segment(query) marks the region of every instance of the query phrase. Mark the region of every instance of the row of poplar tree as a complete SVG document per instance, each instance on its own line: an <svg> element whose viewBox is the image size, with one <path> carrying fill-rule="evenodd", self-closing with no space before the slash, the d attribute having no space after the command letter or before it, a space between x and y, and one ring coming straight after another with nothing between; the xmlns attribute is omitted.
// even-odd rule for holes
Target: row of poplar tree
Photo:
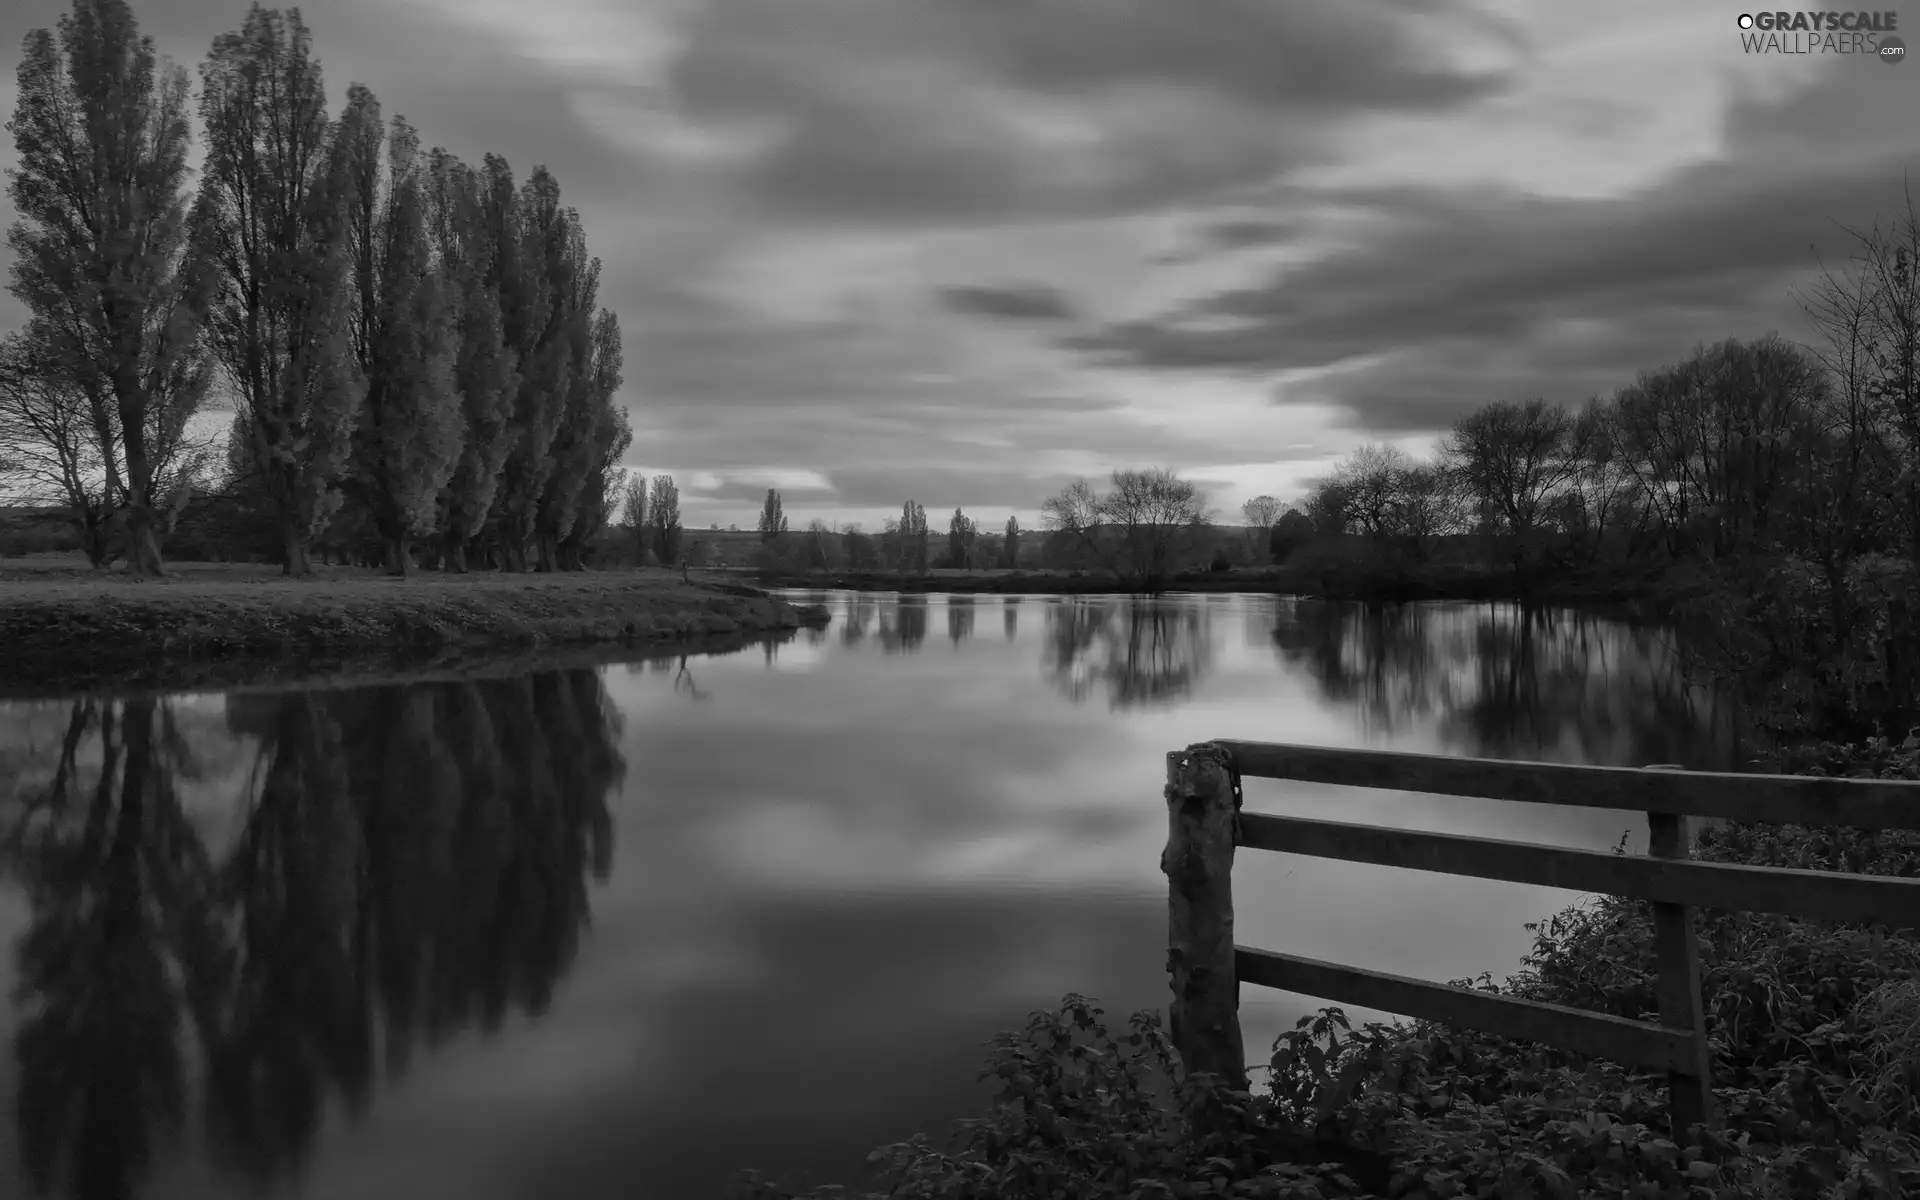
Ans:
<svg viewBox="0 0 1920 1200"><path fill-rule="evenodd" d="M625 411L613 402L622 374L618 320L596 302L601 263L588 255L581 222L544 166L518 184L506 160L489 153L477 169L439 147L427 151L404 118L386 119L373 92L356 83L331 116L309 31L297 14L251 6L240 30L217 36L201 68L198 107L206 154L196 187L189 187L190 93L185 69L160 61L125 0L77 0L56 29L27 36L12 125L20 159L9 189L17 210L11 288L32 314L12 344L38 367L43 387L76 397L123 528L130 571L158 573L161 539L195 464L188 420L216 387L232 394L231 474L265 496L290 575L306 573L316 536L344 519L378 537L388 569L405 572L416 540L430 538L444 567L463 571L475 545L508 570L575 568L612 507L620 458L631 440Z"/></svg>

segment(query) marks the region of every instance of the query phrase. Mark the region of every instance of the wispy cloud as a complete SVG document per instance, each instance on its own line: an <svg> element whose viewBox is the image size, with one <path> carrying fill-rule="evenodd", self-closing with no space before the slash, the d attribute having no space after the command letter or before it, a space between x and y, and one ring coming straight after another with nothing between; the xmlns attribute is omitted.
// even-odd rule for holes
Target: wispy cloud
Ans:
<svg viewBox="0 0 1920 1200"><path fill-rule="evenodd" d="M792 517L875 520L910 496L939 512L961 503L1034 515L1040 498L1074 473L1161 462L1208 481L1222 507L1278 488L1369 436L1417 439L1483 399L1539 394L1566 401L1616 386L1700 339L1794 328L1790 285L1838 244L1827 217L1861 221L1891 200L1920 152L1920 72L1843 59L1747 59L1727 12L1646 0L1587 7L1516 0L1210 0L1205 20L1163 0L542 0L325 0L305 6L336 102L356 79L455 153L553 168L605 265L602 300L622 314L636 467L678 475L690 524L748 523L767 485L792 492ZM237 1L134 0L162 49L191 63L244 13ZM61 0L21 0L0 17L0 45L58 17Z"/></svg>

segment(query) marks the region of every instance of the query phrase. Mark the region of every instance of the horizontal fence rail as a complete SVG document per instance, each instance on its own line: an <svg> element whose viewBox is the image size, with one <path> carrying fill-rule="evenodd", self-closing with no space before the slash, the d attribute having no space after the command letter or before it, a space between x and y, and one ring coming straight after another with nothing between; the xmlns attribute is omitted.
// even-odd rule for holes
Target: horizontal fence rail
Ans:
<svg viewBox="0 0 1920 1200"><path fill-rule="evenodd" d="M1703 907L1875 924L1897 929L1920 929L1920 880L1690 861L1689 816L1783 824L1836 824L1878 829L1920 828L1920 782L1686 772L1666 765L1640 769L1573 766L1236 741L1201 743L1167 755L1168 843L1161 862L1170 884L1169 970L1173 991L1169 1030L1189 1069L1215 1073L1244 1088L1247 1068L1238 1020L1238 986L1242 982L1453 1025L1492 1031L1667 1073L1674 1135L1715 1119L1693 912ZM1658 1020L1633 1020L1234 944L1231 863L1238 847L1608 894L1652 902ZM1645 811L1649 821L1648 855L1630 856L1484 838L1241 811L1240 779L1245 776L1532 803Z"/></svg>
<svg viewBox="0 0 1920 1200"><path fill-rule="evenodd" d="M1780 824L1850 825L1873 829L1910 829L1920 822L1913 812L1920 785L1910 782L1586 766L1448 757L1424 754L1220 740L1241 776L1553 805L1602 808Z"/></svg>

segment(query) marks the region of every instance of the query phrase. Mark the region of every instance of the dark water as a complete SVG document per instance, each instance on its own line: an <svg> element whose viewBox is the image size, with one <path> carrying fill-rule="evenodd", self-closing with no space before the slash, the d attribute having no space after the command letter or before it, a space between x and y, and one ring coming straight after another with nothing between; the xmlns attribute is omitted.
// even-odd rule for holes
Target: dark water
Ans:
<svg viewBox="0 0 1920 1200"><path fill-rule="evenodd" d="M831 629L722 657L458 681L0 706L0 982L14 999L0 1010L0 1193L27 1195L32 1173L84 1197L686 1197L715 1195L736 1168L759 1165L800 1183L848 1178L865 1150L973 1110L983 1041L1072 989L1095 995L1115 1016L1164 1002L1163 751L1214 736L1605 764L1730 766L1728 724L1712 697L1683 683L1664 637L1560 611L1441 605L1386 610L1232 595L1162 601L833 597ZM1263 854L1244 856L1235 880L1244 942L1439 979L1511 971L1529 941L1521 926L1573 900L1569 893ZM1250 806L1596 848L1645 833L1643 816L1248 781ZM1243 1010L1250 1048L1263 1046L1311 1002L1249 988Z"/></svg>

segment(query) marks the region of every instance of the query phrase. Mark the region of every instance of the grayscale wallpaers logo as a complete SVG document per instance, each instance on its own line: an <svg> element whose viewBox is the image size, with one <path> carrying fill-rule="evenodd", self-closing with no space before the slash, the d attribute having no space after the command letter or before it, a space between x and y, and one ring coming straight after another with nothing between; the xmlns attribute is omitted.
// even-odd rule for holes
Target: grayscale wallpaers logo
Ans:
<svg viewBox="0 0 1920 1200"><path fill-rule="evenodd" d="M1876 58L1885 63L1903 62L1906 56L1905 42L1897 36L1898 14L1891 10L1846 12L1828 11L1782 11L1742 14L1736 19L1746 54L1842 54Z"/></svg>

